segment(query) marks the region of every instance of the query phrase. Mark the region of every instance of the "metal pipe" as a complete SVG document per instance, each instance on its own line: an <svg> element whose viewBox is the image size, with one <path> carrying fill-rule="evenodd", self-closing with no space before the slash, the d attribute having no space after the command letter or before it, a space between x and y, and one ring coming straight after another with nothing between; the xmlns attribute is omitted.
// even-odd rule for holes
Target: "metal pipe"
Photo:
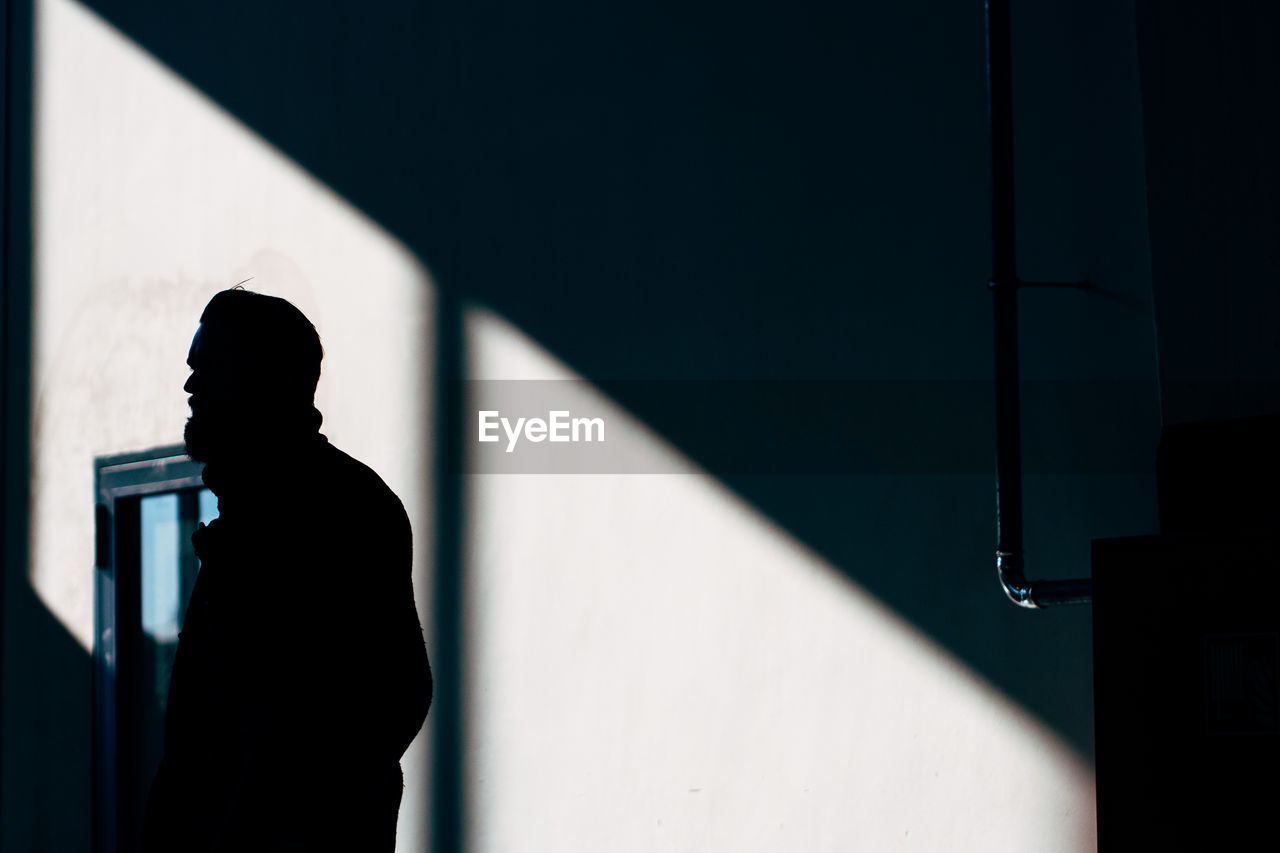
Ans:
<svg viewBox="0 0 1280 853"><path fill-rule="evenodd" d="M1092 586L1091 579L1028 582L1024 572L1018 325L1015 212L1009 0L986 0L987 97L991 170L992 274L989 284L993 297L996 428L996 569L1003 588L1014 604L1034 609L1061 604L1091 602Z"/></svg>

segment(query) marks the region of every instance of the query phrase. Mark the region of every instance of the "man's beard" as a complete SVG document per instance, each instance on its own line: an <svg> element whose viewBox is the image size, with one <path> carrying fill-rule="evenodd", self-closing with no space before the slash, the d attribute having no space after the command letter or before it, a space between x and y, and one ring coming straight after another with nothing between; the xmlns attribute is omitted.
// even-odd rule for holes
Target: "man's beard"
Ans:
<svg viewBox="0 0 1280 853"><path fill-rule="evenodd" d="M219 429L219 424L213 423L207 415L202 416L193 414L187 421L184 430L185 449L188 456L196 462L208 463L223 455L225 440L220 440L220 435L224 430Z"/></svg>
<svg viewBox="0 0 1280 853"><path fill-rule="evenodd" d="M192 460L206 464L260 454L264 448L287 446L303 440L318 429L318 424L303 418L294 410L282 412L262 402L250 409L255 415L250 417L242 407L204 407L193 412L186 422L184 429L185 451ZM315 411L310 408L308 415Z"/></svg>
<svg viewBox="0 0 1280 853"><path fill-rule="evenodd" d="M192 459L198 462L207 462L208 460L205 446L202 426L195 416L193 415L187 419L184 429L184 438L186 454Z"/></svg>

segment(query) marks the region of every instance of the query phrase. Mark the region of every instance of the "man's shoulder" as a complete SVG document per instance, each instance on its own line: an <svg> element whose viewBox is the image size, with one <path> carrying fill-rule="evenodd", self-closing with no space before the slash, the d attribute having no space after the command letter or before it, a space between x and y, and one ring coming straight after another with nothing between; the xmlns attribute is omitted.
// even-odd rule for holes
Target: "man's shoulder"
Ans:
<svg viewBox="0 0 1280 853"><path fill-rule="evenodd" d="M372 468L326 441L320 452L316 479L323 500L342 512L375 515L387 523L407 526L408 522L402 502L396 494Z"/></svg>

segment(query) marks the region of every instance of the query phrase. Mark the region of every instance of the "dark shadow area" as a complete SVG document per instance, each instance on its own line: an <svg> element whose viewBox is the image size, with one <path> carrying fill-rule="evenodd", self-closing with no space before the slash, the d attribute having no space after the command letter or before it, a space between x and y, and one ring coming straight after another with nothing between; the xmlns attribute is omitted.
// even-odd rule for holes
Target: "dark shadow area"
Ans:
<svg viewBox="0 0 1280 853"><path fill-rule="evenodd" d="M31 104L30 3L4 3L4 62L3 239L3 288L0 342L4 352L0 450L3 467L3 505L0 515L3 573L0 577L0 663L3 688L0 706L0 776L5 810L0 826L0 846L7 850L89 850L92 844L93 742L92 717L85 711L93 706L92 656L40 600L29 579L31 348Z"/></svg>
<svg viewBox="0 0 1280 853"><path fill-rule="evenodd" d="M660 399L628 399L625 380L963 380L983 384L991 372L982 4L657 4L638 8L569 3L169 3L95 0L88 5L402 240L421 258L447 296L443 349L454 348L458 306L473 302L492 307L699 462L716 452L708 435L685 431L688 412ZM1005 601L994 576L993 437L971 429L957 449L964 470L824 476L767 464L775 450L831 437L816 424L745 400L732 418L738 438L759 448L765 473L725 475L737 492L1063 735L1087 760L1092 752L1088 609L1039 615L1018 612ZM1091 537L1151 532L1155 527L1153 463L1158 424L1148 313L1075 293L1029 295L1025 375L1137 379L1149 402L1114 413L1099 404L1077 416L1124 437L1150 435L1149 457L1110 475L1084 477L1071 468L1027 482L1028 571L1037 576L1085 575ZM1034 155L1026 156L1026 233L1074 223L1062 240L1030 239L1023 264L1029 278L1094 274L1103 287L1150 298L1133 256L1145 251L1145 229L1131 207L1097 204L1097 187L1140 185L1126 159L1100 150L1096 127L1065 128L1057 113L1081 108L1132 56L1122 28L1071 19L1049 49L1015 47L1015 58L1037 73L1066 51L1086 76L1057 100L1020 99L1019 143L1080 146L1095 169L1075 188ZM946 410L925 423L908 407L875 413L878 432L895 435L899 452L949 433ZM440 646L457 625L448 588L440 593L436 726L460 726L443 702L462 659ZM459 487L438 484L442 578L458 572ZM951 401L964 424L988 418L989 392ZM1059 31L1056 7L1014 23L1037 37ZM1136 108L1136 92L1105 101L1108 120ZM857 427L835 438L857 444Z"/></svg>
<svg viewBox="0 0 1280 853"><path fill-rule="evenodd" d="M1164 419L1169 424L1280 413L1280 352L1274 327L1280 312L1280 289L1274 285L1280 273L1280 165L1274 153L1280 142L1280 120L1272 106L1280 95L1280 8L1264 2L1210 4L1141 0L1136 4L1143 85L1153 273L1160 285L1155 306L1160 328Z"/></svg>
<svg viewBox="0 0 1280 853"><path fill-rule="evenodd" d="M6 788L6 807L16 811L5 815L4 840L6 850L92 850L93 739L92 716L85 710L93 707L91 654L72 636L24 581L9 582L5 605L5 629L8 644L21 637L19 647L6 650L3 766Z"/></svg>
<svg viewBox="0 0 1280 853"><path fill-rule="evenodd" d="M72 841L71 847L85 847L89 841L88 789L93 776L86 764L90 743L83 714L77 714L60 729L38 727L50 699L55 711L75 707L67 698L91 701L89 657L40 603L28 582L31 380L31 193L32 101L31 2L22 0L2 5L3 54L0 58L3 131L0 135L2 197L0 237L3 290L0 294L0 382L0 463L3 467L0 548L0 742L0 792L6 810L0 825L0 847L33 850L37 836L69 830L71 838L51 838L49 842ZM18 821L9 811L18 793L35 792L27 808L63 807L59 815L32 814L33 820ZM38 786L47 785L66 796L49 796ZM29 654L32 648L48 649L48 657ZM70 751L59 744L70 740Z"/></svg>

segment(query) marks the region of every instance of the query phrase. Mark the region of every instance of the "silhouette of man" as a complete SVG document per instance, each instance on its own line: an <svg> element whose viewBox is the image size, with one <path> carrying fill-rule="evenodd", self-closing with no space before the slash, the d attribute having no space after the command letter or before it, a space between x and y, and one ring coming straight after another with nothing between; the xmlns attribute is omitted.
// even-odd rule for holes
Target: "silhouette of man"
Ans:
<svg viewBox="0 0 1280 853"><path fill-rule="evenodd" d="M181 632L169 689L163 759L152 785L143 834L146 853L178 851L392 851L403 782L399 760L425 719L431 697L431 677L411 585L411 528L400 501L372 470L330 445L319 431L321 415L312 405L323 352L314 326L286 300L235 288L215 295L201 317L188 357L191 416L184 431L188 454L205 464L204 481L218 497L219 517L192 537L201 565Z"/></svg>

